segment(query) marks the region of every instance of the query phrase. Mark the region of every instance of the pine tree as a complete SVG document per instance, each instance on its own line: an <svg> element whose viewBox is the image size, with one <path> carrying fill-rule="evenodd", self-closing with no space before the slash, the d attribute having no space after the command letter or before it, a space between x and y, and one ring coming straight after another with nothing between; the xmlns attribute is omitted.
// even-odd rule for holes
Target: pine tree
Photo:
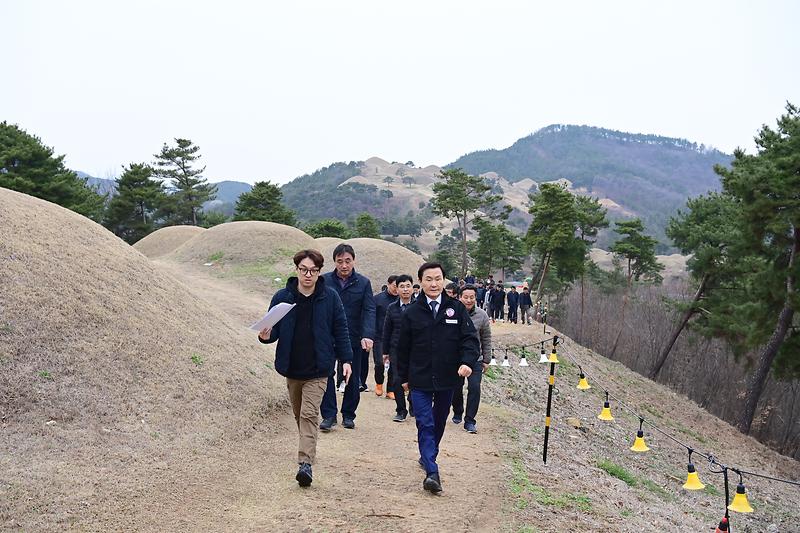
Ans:
<svg viewBox="0 0 800 533"><path fill-rule="evenodd" d="M448 218L456 218L461 240L461 276L465 275L468 268L468 259L467 240L470 226L479 210L483 211L487 216L493 214L497 203L501 200L501 196L490 194L492 188L484 182L482 178L468 174L461 169L450 169L441 172L439 176L440 180L433 185L434 196L431 202L433 213ZM507 208L498 218L507 218L509 210Z"/></svg>
<svg viewBox="0 0 800 533"><path fill-rule="evenodd" d="M589 254L592 245L596 240L600 229L609 227L609 223L606 217L607 211L596 198L583 196L575 196L575 207L577 219L576 232L584 250L580 266L580 287L581 301L579 335L582 341L585 305L585 278L587 270L592 263Z"/></svg>
<svg viewBox="0 0 800 533"><path fill-rule="evenodd" d="M109 202L103 221L103 225L119 237L131 244L136 242L153 231L155 227L153 218L157 208L165 196L162 183L152 178L153 170L149 165L131 163L120 177L116 179L116 193Z"/></svg>
<svg viewBox="0 0 800 533"><path fill-rule="evenodd" d="M741 222L741 239L733 251L738 257L741 266L740 285L744 290L735 301L729 297L727 309L736 309L736 314L728 316L734 329L738 329L739 343L742 347L759 350L756 363L747 383L744 411L737 426L741 432L748 433L769 373L775 363L780 373L791 374L800 371L800 336L793 325L794 314L800 307L800 295L797 290L797 278L800 273L800 141L800 109L787 103L787 112L778 120L776 130L764 125L756 139L758 154L749 155L737 149L730 169L721 167L715 169L722 178L723 190L735 199ZM746 319L749 327L744 330L732 321Z"/></svg>
<svg viewBox="0 0 800 533"><path fill-rule="evenodd" d="M611 246L610 251L621 258L625 263L626 283L620 320L620 326L609 357L613 358L617 348L624 326L625 313L633 280L638 281L642 280L659 283L662 279L659 273L665 267L656 261L655 253L656 239L643 234L644 226L639 218L630 220L616 222L615 232L623 236Z"/></svg>
<svg viewBox="0 0 800 533"><path fill-rule="evenodd" d="M171 206L174 210L175 222L198 226L198 213L202 208L204 202L215 199L217 190L215 185L207 183L207 179L200 177L206 166L196 169L191 165L201 157L198 153L200 148L187 139L175 138L176 146L163 145L160 153L155 155L156 159L157 176L170 181L170 191L173 196L173 201Z"/></svg>
<svg viewBox="0 0 800 533"><path fill-rule="evenodd" d="M234 220L249 220L268 221L293 226L297 223L294 211L286 207L282 202L282 190L276 185L264 180L264 182L256 182L251 190L240 195L236 204L234 216Z"/></svg>
<svg viewBox="0 0 800 533"><path fill-rule="evenodd" d="M714 287L722 283L731 284L735 283L730 274L730 262L737 260L730 255L731 245L741 238L737 230L739 213L733 198L723 193L711 193L687 201L687 211L679 210L677 215L670 219L665 233L680 250L682 254L690 256L687 262L687 268L698 287L691 302L683 306L683 315L666 344L658 356L650 374L652 380L657 377L664 365L678 337L694 315L699 312L701 300L709 298Z"/></svg>
<svg viewBox="0 0 800 533"><path fill-rule="evenodd" d="M541 260L538 274L532 279L539 280L534 302L539 301L551 263L555 264L567 281L575 279L579 273L574 270L574 258L577 250L575 233L578 219L574 197L563 185L552 183L544 183L536 194L530 195L531 205L528 212L534 217L526 233L526 244L540 256Z"/></svg>
<svg viewBox="0 0 800 533"><path fill-rule="evenodd" d="M367 212L359 214L355 221L354 236L356 237L380 239L380 225L377 219Z"/></svg>
<svg viewBox="0 0 800 533"><path fill-rule="evenodd" d="M42 144L40 139L27 133L16 125L10 125L5 121L0 124L0 187L28 194L60 205L97 221L101 220L105 197L100 195L75 173L64 166L64 156L54 156L53 149Z"/></svg>
<svg viewBox="0 0 800 533"><path fill-rule="evenodd" d="M325 237L333 237L343 239L351 238L350 231L344 223L334 219L324 219L303 228L306 233L314 238Z"/></svg>

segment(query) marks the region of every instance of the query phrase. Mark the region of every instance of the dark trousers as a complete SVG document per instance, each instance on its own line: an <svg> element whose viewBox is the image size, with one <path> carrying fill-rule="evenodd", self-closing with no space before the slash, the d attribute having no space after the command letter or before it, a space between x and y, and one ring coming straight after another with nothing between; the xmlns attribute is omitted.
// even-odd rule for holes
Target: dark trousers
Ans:
<svg viewBox="0 0 800 533"><path fill-rule="evenodd" d="M356 419L356 412L360 398L359 381L358 377L361 370L362 351L360 343L352 346L354 355L351 377L346 387L343 397L341 411L343 418L352 419ZM338 411L336 395L336 387L333 377L329 377L326 390L323 396L320 410L322 418L332 418L336 416Z"/></svg>
<svg viewBox="0 0 800 533"><path fill-rule="evenodd" d="M516 323L517 321L517 307L513 307L509 306L508 311L508 318L509 322L513 322Z"/></svg>
<svg viewBox="0 0 800 533"><path fill-rule="evenodd" d="M504 317L504 306L493 306L492 309L492 319L503 319Z"/></svg>
<svg viewBox="0 0 800 533"><path fill-rule="evenodd" d="M397 363L395 355L390 358L390 369L388 375L388 390L394 392L396 405L396 413L406 416L409 414L409 410L413 410L411 396L409 393L408 402L408 407L406 407L406 401L405 392L400 381L393 372L393 369Z"/></svg>
<svg viewBox="0 0 800 533"><path fill-rule="evenodd" d="M359 376L360 381L360 385L366 385L369 371L369 352L361 349L359 344L357 353L354 348L354 359L356 356L356 354L360 354L361 360L360 372L356 372L353 370L353 376Z"/></svg>
<svg viewBox="0 0 800 533"><path fill-rule="evenodd" d="M375 341L372 348L375 384L384 384L384 368L382 348L382 341Z"/></svg>
<svg viewBox="0 0 800 533"><path fill-rule="evenodd" d="M411 389L410 397L413 402L416 418L416 424L418 432L418 442L420 454L427 474L438 473L439 469L436 461L439 451L439 445L444 432L452 401L453 389L431 392Z"/></svg>
<svg viewBox="0 0 800 533"><path fill-rule="evenodd" d="M480 401L482 373L483 368L482 360L472 365L472 374L466 379L468 386L466 408L466 415L462 417L466 423L475 423ZM461 418L464 413L463 386L463 381L461 386L457 387L454 391L452 403L454 417Z"/></svg>

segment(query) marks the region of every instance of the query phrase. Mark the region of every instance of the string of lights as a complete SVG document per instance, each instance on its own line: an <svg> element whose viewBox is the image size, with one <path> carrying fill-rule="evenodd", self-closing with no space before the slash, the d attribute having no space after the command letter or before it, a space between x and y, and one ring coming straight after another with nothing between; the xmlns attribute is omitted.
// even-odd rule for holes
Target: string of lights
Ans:
<svg viewBox="0 0 800 533"><path fill-rule="evenodd" d="M645 424L653 430L686 450L688 454L687 480L682 487L687 490L701 490L706 487L700 480L692 460L693 454L703 458L708 462L709 472L723 475L725 487L725 514L716 531L730 531L730 521L729 510L742 513L752 513L753 509L748 502L744 482L744 476L750 476L785 484L800 487L800 481L785 479L758 472L725 464L710 453L705 453L679 439L650 419L641 415L638 410L632 407L620 396L604 385L604 381L592 379L606 395L603 407L598 419L610 422L614 420L611 410L611 400L639 420L639 428L631 450L642 453L650 450L644 440L643 428ZM552 394L554 383L555 365L559 363L556 347L564 342L557 334L551 337L534 343L530 347L541 346L540 363L549 363L550 369L548 380L548 399L545 423L545 439L543 453L543 462L547 461L548 436L551 418ZM505 352L502 366L511 366L508 357L509 350L513 353L517 352L520 357L519 366L529 366L526 355L534 352L527 352L527 345L497 347ZM592 388L589 384L589 378L580 362L572 354L562 351L561 355L565 357L579 369L578 389L585 390ZM730 500L728 472L734 472L739 477L733 501L728 505ZM548 357L545 351L545 343L553 343L552 352ZM497 365L493 349L491 366Z"/></svg>

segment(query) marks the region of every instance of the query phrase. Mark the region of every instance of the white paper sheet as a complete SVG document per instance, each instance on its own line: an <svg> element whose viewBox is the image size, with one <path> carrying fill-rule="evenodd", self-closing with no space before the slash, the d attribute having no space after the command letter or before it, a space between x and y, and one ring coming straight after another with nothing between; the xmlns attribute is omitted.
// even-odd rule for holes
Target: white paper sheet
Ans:
<svg viewBox="0 0 800 533"><path fill-rule="evenodd" d="M272 308L257 322L250 326L250 329L259 332L266 328L271 328L287 314L295 305L283 302L276 305Z"/></svg>

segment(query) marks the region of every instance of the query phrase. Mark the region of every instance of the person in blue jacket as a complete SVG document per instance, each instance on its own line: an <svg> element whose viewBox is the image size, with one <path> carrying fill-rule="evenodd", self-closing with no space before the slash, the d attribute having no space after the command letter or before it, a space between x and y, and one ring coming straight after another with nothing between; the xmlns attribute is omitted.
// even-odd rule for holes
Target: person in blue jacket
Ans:
<svg viewBox="0 0 800 533"><path fill-rule="evenodd" d="M350 380L352 353L344 307L336 291L326 286L325 280L319 276L324 260L322 255L316 250L300 250L293 258L298 276L289 278L284 289L279 290L270 301L270 309L282 302L296 305L273 328L260 331L258 337L261 343L276 343L275 370L286 378L288 392L299 435L298 463L299 467L296 479L301 486L306 487L312 483L312 465L315 460L319 411L320 404L330 378L333 374L335 361L339 360L343 367L345 379Z"/></svg>
<svg viewBox="0 0 800 533"><path fill-rule="evenodd" d="M369 352L372 348L375 337L376 311L372 288L369 279L355 271L355 252L352 246L345 243L338 244L332 254L336 269L323 275L326 285L337 292L344 306L353 357L352 371L354 377L346 385L341 407L342 419L342 426L347 429L355 429L356 412L360 398L360 386L361 364L368 364ZM330 377L321 405L322 421L319 428L327 433L337 424L337 408L336 389L333 377Z"/></svg>
<svg viewBox="0 0 800 533"><path fill-rule="evenodd" d="M508 316L508 322L517 323L517 310L518 310L520 294L517 291L515 285L511 285L509 292L507 294Z"/></svg>

